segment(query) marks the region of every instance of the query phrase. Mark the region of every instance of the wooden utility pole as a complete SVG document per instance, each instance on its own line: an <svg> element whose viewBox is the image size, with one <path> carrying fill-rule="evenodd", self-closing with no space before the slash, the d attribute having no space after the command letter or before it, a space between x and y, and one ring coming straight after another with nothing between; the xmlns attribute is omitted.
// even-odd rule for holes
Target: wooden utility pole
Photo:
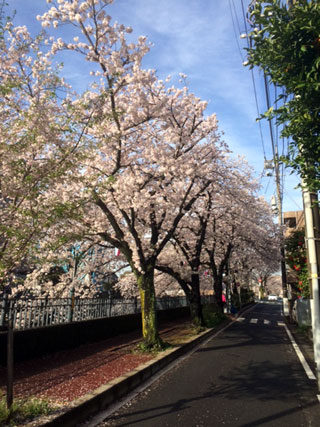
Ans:
<svg viewBox="0 0 320 427"><path fill-rule="evenodd" d="M311 297L311 313L313 338L314 356L317 374L318 389L320 392L320 296L319 287L320 280L319 276L320 242L320 230L319 207L317 194L312 193L308 190L307 186L302 183L304 208L306 245L307 249L308 266Z"/></svg>
<svg viewBox="0 0 320 427"><path fill-rule="evenodd" d="M318 195L310 190L302 178L302 189L305 224L305 234L307 251L309 278L311 298L311 309L314 355L316 368L318 389L320 392L320 290L320 279L319 275L320 269L320 230L319 207ZM288 8L293 7L297 0L287 0Z"/></svg>
<svg viewBox="0 0 320 427"><path fill-rule="evenodd" d="M283 231L281 231L280 254L281 260L280 258L281 272L282 287L283 297L283 309L284 315L287 319L290 313L288 301L287 282L287 277L285 257L284 238ZM283 225L283 220L282 197L280 177L279 162L279 157L277 147L275 147L274 165L275 171L275 175L277 198L277 205L278 219L278 223L280 227Z"/></svg>

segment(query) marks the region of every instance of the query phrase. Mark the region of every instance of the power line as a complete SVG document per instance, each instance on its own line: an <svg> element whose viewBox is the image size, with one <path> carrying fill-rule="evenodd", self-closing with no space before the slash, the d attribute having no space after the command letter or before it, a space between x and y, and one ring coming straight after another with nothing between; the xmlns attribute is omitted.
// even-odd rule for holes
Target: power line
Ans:
<svg viewBox="0 0 320 427"><path fill-rule="evenodd" d="M229 5L232 22L234 32L238 48L242 62L244 61L244 57L243 57L241 48L239 42L237 33L235 24L234 15L232 11L231 0L229 0ZM239 21L238 21L236 13L235 16L238 24L239 34L240 32ZM232 2L234 8L234 4L232 0Z"/></svg>
<svg viewBox="0 0 320 427"><path fill-rule="evenodd" d="M270 182L271 182L271 177L269 177L270 179L269 179L266 187L265 188L265 195L267 193Z"/></svg>
<svg viewBox="0 0 320 427"><path fill-rule="evenodd" d="M264 80L266 99L268 111L270 109L271 105L270 101L270 97L267 79L267 78L264 72L263 74L264 76ZM241 0L241 5L243 18L245 29L247 36L247 44L248 50L250 47L248 39L248 30L247 21L246 17L244 4L243 0ZM269 124L270 134L272 146L273 157L275 157L275 147L273 130L271 120L269 120ZM249 8L254 6L255 2L256 1L251 1ZM265 150L264 152L264 158L265 156ZM251 25L253 24L252 22Z"/></svg>
<svg viewBox="0 0 320 427"><path fill-rule="evenodd" d="M271 106L270 99L270 95L269 90L267 77L265 73L263 73L264 85L265 89L265 93L266 99L267 109L270 110ZM272 148L273 158L275 158L276 153L275 146L273 129L271 120L268 120L269 126L270 135Z"/></svg>
<svg viewBox="0 0 320 427"><path fill-rule="evenodd" d="M284 192L289 199L300 209L298 210L302 210L302 206L297 203L290 195L285 189Z"/></svg>
<svg viewBox="0 0 320 427"><path fill-rule="evenodd" d="M238 17L236 8L234 2L234 0L230 0L232 1L233 8L237 23L239 34L241 33L241 29Z"/></svg>
<svg viewBox="0 0 320 427"><path fill-rule="evenodd" d="M279 152L279 145L278 147L279 139L279 128L275 123L275 131L276 133L275 138L275 142L277 150L278 154ZM275 107L276 111L278 108L278 102L277 87L278 86L274 85L274 91Z"/></svg>
<svg viewBox="0 0 320 427"><path fill-rule="evenodd" d="M256 85L253 69L251 69L251 77L253 86L255 102L257 114L258 119L260 117L260 113L258 99ZM248 30L245 15L243 0L241 0L242 11L246 36L248 50L250 48L248 36ZM264 160L266 160L265 146L264 141L261 123L260 120L258 121L260 137L261 141ZM239 36L241 33L240 27L239 26Z"/></svg>
<svg viewBox="0 0 320 427"><path fill-rule="evenodd" d="M271 141L271 145L273 157L273 162L275 174L275 181L278 199L279 219L279 223L281 224L283 220L282 218L283 200L284 185L285 173L283 164L279 164L278 128L276 124L276 129L274 132L273 124L273 120L269 118L268 120L270 137ZM247 36L247 43L248 49L252 48L252 41L250 38L250 44L249 42L247 20L252 27L255 23L250 20L251 17L250 12L254 7L256 2L254 0L250 2L247 12L247 17L245 13L244 1L241 0L241 5L243 18L245 29ZM267 110L270 111L271 107L271 100L268 80L267 75L263 72L263 77L265 92L266 102L267 106ZM277 103L278 99L277 94L277 88L275 85L274 89L275 107L277 110ZM263 146L264 158L266 161L265 150ZM269 180L266 190L267 191L270 181Z"/></svg>
<svg viewBox="0 0 320 427"><path fill-rule="evenodd" d="M255 102L256 106L257 114L258 117L260 117L260 114L258 100L256 86L253 70L252 68L251 73L251 77L253 85ZM266 157L264 141L261 123L260 120L258 121L260 136L261 140L264 159L266 159Z"/></svg>

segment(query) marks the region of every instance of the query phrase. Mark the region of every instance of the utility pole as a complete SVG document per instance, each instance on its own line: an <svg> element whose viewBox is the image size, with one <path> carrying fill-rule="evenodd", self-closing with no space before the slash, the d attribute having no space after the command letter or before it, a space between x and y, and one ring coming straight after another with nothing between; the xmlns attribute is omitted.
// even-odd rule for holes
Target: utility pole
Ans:
<svg viewBox="0 0 320 427"><path fill-rule="evenodd" d="M306 245L307 249L309 278L311 295L311 306L312 328L313 337L314 357L316 366L318 389L320 392L320 310L319 279L320 232L319 207L317 194L310 192L304 182L302 182L303 200L304 208Z"/></svg>
<svg viewBox="0 0 320 427"><path fill-rule="evenodd" d="M282 283L283 301L283 312L285 317L288 318L290 312L289 309L288 299L287 284L287 276L285 258L284 240L283 231L281 231L280 251L281 279ZM279 165L279 161L278 148L276 145L275 150L274 163L277 198L278 223L280 227L283 225L282 198L281 187Z"/></svg>
<svg viewBox="0 0 320 427"><path fill-rule="evenodd" d="M280 228L283 224L282 205L282 198L281 185L279 165L279 159L278 148L277 144L274 144L273 129L271 120L269 120L270 136L271 136L273 155L273 162L275 173L275 178L277 197L277 201L278 223ZM287 290L287 279L285 257L284 242L284 238L283 233L281 230L280 253L281 275L282 288L283 296L283 309L284 315L287 319L289 315L288 293ZM264 72L264 81L268 110L270 107L270 99L269 95L268 86L267 76ZM290 7L293 0L287 0ZM250 47L249 42L248 44L248 50ZM247 27L246 32L247 34Z"/></svg>
<svg viewBox="0 0 320 427"><path fill-rule="evenodd" d="M269 125L270 133L272 144L273 160L273 164L275 173L275 178L277 197L277 204L278 222L280 228L283 224L282 203L282 197L281 184L279 162L278 144L274 144L274 136L272 124L271 120L269 120ZM283 300L283 310L284 316L288 319L290 314L288 301L287 284L287 279L285 257L284 242L284 238L283 233L281 230L280 251L281 279L282 284ZM268 83L267 76L264 72L264 81L266 97L267 105L270 109L270 100L268 88Z"/></svg>
<svg viewBox="0 0 320 427"><path fill-rule="evenodd" d="M305 234L307 250L308 265L310 289L311 293L311 309L314 355L316 368L318 389L320 392L320 291L320 279L319 275L320 269L320 227L318 195L310 190L302 178L302 190L304 211L305 223ZM297 0L287 0L288 8L293 7L296 1Z"/></svg>

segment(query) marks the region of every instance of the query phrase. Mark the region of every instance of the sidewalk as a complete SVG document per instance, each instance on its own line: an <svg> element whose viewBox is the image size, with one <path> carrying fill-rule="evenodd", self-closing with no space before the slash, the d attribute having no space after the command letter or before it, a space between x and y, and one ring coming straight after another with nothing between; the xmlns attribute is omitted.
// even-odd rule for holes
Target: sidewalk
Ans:
<svg viewBox="0 0 320 427"><path fill-rule="evenodd" d="M133 369L140 364L152 359L154 355L133 353L133 349L141 339L140 330L124 334L102 341L81 346L75 349L58 352L47 356L15 364L14 379L14 391L15 397L28 397L32 395L49 398L59 403L67 403L103 384ZM161 336L168 341L173 337L182 335L188 331L190 324L183 318L182 320L167 322L160 329ZM5 387L6 369L0 366L0 391Z"/></svg>
<svg viewBox="0 0 320 427"><path fill-rule="evenodd" d="M314 351L312 337L312 332L308 333L307 332L303 332L299 329L298 325L290 323L286 323L297 344L304 356L308 364L311 368L314 373L316 371L316 367L314 359Z"/></svg>

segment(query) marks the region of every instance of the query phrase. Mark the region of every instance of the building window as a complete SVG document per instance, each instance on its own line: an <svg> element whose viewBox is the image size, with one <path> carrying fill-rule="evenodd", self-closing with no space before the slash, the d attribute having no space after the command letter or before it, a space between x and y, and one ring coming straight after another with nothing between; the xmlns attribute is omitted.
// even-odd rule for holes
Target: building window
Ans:
<svg viewBox="0 0 320 427"><path fill-rule="evenodd" d="M284 223L287 227L291 228L295 228L296 226L296 218L294 217L290 217L292 218L284 218Z"/></svg>

